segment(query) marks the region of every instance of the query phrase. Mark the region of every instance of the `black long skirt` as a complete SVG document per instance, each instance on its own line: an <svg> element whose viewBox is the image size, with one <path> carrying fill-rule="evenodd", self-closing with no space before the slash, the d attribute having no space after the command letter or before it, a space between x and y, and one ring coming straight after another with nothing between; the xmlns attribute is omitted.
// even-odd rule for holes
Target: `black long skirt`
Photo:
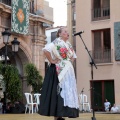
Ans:
<svg viewBox="0 0 120 120"><path fill-rule="evenodd" d="M71 108L66 106L64 106L64 102L62 97L60 96L60 92L58 92L58 83L59 83L55 64L51 64L48 68L45 76L42 88L40 100L40 104L38 113L41 115L48 116L63 117L67 117L74 118L79 117L79 110L75 108Z"/></svg>

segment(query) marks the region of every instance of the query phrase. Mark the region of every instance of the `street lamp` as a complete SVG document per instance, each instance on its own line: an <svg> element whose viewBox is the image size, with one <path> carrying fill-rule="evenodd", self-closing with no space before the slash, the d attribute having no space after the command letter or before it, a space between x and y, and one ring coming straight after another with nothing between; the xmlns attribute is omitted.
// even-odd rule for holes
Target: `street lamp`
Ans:
<svg viewBox="0 0 120 120"><path fill-rule="evenodd" d="M7 64L7 45L9 42L8 43L9 39L9 36L12 34L8 31L7 27L3 33L2 31L3 41L4 45L5 43L5 64Z"/></svg>
<svg viewBox="0 0 120 120"><path fill-rule="evenodd" d="M7 46L9 43L9 36L12 34L7 30L9 29L5 29L4 33L3 31L2 34L3 38L3 42L5 45L5 65L7 65ZM12 50L13 52L17 52L19 47L20 42L16 39L18 38L13 38L15 39L11 42L12 46ZM4 92L4 98L3 109L3 113L7 112L6 111L6 90L4 90L3 94ZM6 86L5 85L5 87L6 87Z"/></svg>
<svg viewBox="0 0 120 120"><path fill-rule="evenodd" d="M3 42L4 44L8 44L9 37L11 34L6 27L4 32L2 32L3 40Z"/></svg>
<svg viewBox="0 0 120 120"><path fill-rule="evenodd" d="M12 51L14 52L18 52L20 42L16 39L18 38L13 38L15 39L11 42L12 46Z"/></svg>

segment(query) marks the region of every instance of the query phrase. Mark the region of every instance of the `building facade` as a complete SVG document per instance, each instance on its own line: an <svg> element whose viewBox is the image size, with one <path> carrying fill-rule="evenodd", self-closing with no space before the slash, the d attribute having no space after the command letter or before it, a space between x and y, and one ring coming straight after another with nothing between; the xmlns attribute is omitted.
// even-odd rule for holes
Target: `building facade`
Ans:
<svg viewBox="0 0 120 120"><path fill-rule="evenodd" d="M76 38L76 42L77 64L77 78L78 94L79 92L79 95L84 87L84 92L88 97L88 102L91 103L91 109L94 105L95 110L104 110L104 103L105 99L107 99L112 103L110 104L116 103L118 106L120 103L120 94L119 90L120 82L120 73L119 75L120 67L120 61L119 57L120 51L119 43L120 37L120 18L119 9L120 11L119 5L120 1L118 0L75 0L76 22L76 32L80 32L80 31L84 30L84 32L81 36L84 42L88 49L88 52L86 49L79 35L74 38ZM96 67L95 67L93 63L91 67L91 60L90 55L91 55L95 63ZM92 103L94 98L94 104ZM71 25L72 23L72 18L71 20Z"/></svg>
<svg viewBox="0 0 120 120"><path fill-rule="evenodd" d="M45 31L46 27L47 27L53 24L52 17L53 13L52 8L50 9L48 3L45 7L49 9L51 10L51 16L50 20L47 12L44 13L44 0L32 0L30 1L30 5L29 24L29 33L26 35L15 33L11 32L11 13L12 15L11 8L11 0L1 0L0 3L0 49L1 53L0 56L1 58L3 54L4 56L4 51L3 51L5 46L3 42L2 32L6 29L4 28L8 28L11 33L11 35L9 39L8 50L7 56L8 56L10 63L11 64L15 65L18 68L21 78L23 93L25 92L29 92L30 90L27 85L26 82L24 71L24 65L27 63L34 63L37 68L40 72L40 73L43 77L45 73L45 65L44 58L45 60L42 50L46 43L45 39L46 39ZM19 51L13 56L13 54L11 48L11 41L15 38L17 38L20 43L19 47Z"/></svg>

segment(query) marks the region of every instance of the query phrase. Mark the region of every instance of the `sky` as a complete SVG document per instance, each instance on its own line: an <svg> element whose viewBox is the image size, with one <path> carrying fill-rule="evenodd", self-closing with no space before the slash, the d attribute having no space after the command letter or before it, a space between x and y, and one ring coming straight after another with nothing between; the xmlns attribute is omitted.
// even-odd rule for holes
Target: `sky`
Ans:
<svg viewBox="0 0 120 120"><path fill-rule="evenodd" d="M67 24L67 2L66 1L68 0L45 0L49 2L49 6L53 8L53 14L54 26L53 24L54 27L59 26L66 26Z"/></svg>

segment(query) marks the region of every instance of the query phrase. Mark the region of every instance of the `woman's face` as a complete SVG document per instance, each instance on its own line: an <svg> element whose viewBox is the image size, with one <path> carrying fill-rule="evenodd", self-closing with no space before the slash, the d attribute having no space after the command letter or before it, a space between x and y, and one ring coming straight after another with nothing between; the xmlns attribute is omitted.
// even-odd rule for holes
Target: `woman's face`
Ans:
<svg viewBox="0 0 120 120"><path fill-rule="evenodd" d="M60 37L64 40L66 41L67 39L68 41L69 35L67 28L63 28L60 34Z"/></svg>

